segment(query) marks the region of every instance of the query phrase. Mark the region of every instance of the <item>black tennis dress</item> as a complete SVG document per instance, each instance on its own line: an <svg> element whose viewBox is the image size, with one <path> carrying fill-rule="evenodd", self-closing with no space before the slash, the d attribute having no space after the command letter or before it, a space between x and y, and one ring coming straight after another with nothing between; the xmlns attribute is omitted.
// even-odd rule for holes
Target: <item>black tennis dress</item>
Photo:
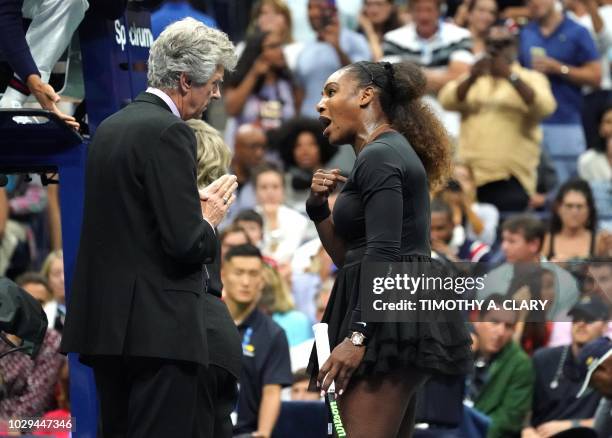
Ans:
<svg viewBox="0 0 612 438"><path fill-rule="evenodd" d="M364 147L358 157L345 185L339 195L332 213L336 232L345 242L347 250L344 264L339 270L323 319L328 325L331 350L348 336L356 320L361 320L359 301L360 270L365 262L431 262L430 233L430 204L427 175L420 159L405 137L396 131L388 130ZM420 313L416 322L381 322L373 324L362 363L353 375L357 377L391 372L403 367L415 367L429 373L454 375L467 373L472 366L471 339L462 316L458 313L451 321L439 322L432 311L431 315ZM314 379L318 371L316 352L313 348L309 368Z"/></svg>

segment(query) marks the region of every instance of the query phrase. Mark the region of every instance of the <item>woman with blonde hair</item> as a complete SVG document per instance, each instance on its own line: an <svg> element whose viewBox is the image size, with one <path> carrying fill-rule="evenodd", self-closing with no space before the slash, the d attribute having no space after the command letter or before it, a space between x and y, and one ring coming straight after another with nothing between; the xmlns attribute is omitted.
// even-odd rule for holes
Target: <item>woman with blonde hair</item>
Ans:
<svg viewBox="0 0 612 438"><path fill-rule="evenodd" d="M197 165L197 184L199 189L202 189L218 178L228 173L231 157L231 153L218 130L202 120L196 119L187 120L187 123L193 130L197 141L197 151L196 155Z"/></svg>
<svg viewBox="0 0 612 438"><path fill-rule="evenodd" d="M277 270L277 269L268 263L264 264L264 276L265 284L262 294L262 298L260 302L260 308L271 316L276 323L282 327L286 334L288 342L290 347L296 346L313 337L310 321L304 313L296 310L293 298L290 291L290 287Z"/></svg>
<svg viewBox="0 0 612 438"><path fill-rule="evenodd" d="M47 281L53 294L53 299L45 304L43 307L47 317L49 328L54 328L61 333L63 328L66 313L65 294L63 250L55 250L48 254L43 263L40 273Z"/></svg>

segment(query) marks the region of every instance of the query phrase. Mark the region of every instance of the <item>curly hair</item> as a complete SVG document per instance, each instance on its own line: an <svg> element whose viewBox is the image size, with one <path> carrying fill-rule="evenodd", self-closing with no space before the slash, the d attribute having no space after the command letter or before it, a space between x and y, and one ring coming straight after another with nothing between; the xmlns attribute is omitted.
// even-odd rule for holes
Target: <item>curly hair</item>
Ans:
<svg viewBox="0 0 612 438"><path fill-rule="evenodd" d="M202 120L197 119L187 120L187 124L193 129L197 142L197 151L196 155L197 161L197 184L199 189L204 188L215 180L228 172L231 159L231 152L225 144L222 136L217 130Z"/></svg>
<svg viewBox="0 0 612 438"><path fill-rule="evenodd" d="M426 79L420 67L414 63L406 62L392 64L385 62L369 62L363 61L349 65L345 68L357 79L359 88L372 85L378 89L381 107L395 129L405 136L421 160L428 177L431 192L443 186L450 173L451 153L450 141L444 127L427 104L422 101L421 97L426 93Z"/></svg>
<svg viewBox="0 0 612 438"><path fill-rule="evenodd" d="M316 119L304 117L297 117L285 122L274 137L274 143L272 147L280 151L281 157L286 167L297 166L294 156L294 153L299 135L305 132L311 133L314 137L318 146L319 150L321 165L326 163L337 153L337 148L329 144L327 138L323 135L320 122Z"/></svg>

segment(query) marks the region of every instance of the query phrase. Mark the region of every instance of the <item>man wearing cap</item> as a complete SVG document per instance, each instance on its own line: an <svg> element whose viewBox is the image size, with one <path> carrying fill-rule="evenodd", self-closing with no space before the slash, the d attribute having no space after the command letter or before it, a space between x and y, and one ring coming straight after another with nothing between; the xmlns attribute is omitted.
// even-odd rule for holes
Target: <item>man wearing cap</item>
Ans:
<svg viewBox="0 0 612 438"><path fill-rule="evenodd" d="M606 337L602 337L584 346L579 358L579 363L585 376L582 387L577 395L578 398L583 397L587 391L589 386L602 396L599 406L595 415L594 428L599 438L608 438L612 437L612 340Z"/></svg>
<svg viewBox="0 0 612 438"><path fill-rule="evenodd" d="M576 427L592 427L594 414L601 398L599 394L592 392L577 399L575 395L581 384L583 379L578 358L584 346L590 342L602 336L606 329L608 316L607 308L599 298L585 296L568 313L573 319L571 329L571 344L567 345L540 349L533 355L533 362L536 375L530 426L523 429L522 438L548 437Z"/></svg>

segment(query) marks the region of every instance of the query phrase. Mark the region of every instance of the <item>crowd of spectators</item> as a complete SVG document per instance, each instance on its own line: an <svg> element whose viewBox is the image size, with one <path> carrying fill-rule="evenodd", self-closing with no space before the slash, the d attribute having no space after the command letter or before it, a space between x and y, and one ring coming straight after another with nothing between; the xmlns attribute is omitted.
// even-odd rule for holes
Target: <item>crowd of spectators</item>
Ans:
<svg viewBox="0 0 612 438"><path fill-rule="evenodd" d="M538 297L549 301L540 314L483 310L473 317L475 372L465 379L465 402L491 419L488 436L548 437L576 426L594 427L597 407L608 400L593 391L576 398L582 379L579 357L584 345L612 332L609 322L612 305L612 102L610 68L612 52L612 4L607 0L469 0L444 2L440 0L303 0L264 0L239 2L251 12L248 23L236 27L219 1L218 9L206 9L204 1L169 0L152 13L154 35L172 21L190 14L235 36L239 54L237 69L225 78L224 101L225 125L214 128L201 121L190 123L199 142L199 174L208 174L216 166L238 176L237 198L219 229L224 298L242 338L242 363L236 433L269 435L279 415L281 399L319 400L317 393L307 393L305 369L313 342L311 324L319 321L330 294L336 269L304 212L312 174L318 168L335 167L348 176L355 158L350 146L332 147L322 135L316 108L325 79L336 70L357 60L411 61L423 66L427 80L427 101L441 118L454 143L454 161L448 184L431 196L431 255L444 263L477 262L493 267L478 298L495 303L507 298ZM65 386L66 360L57 353L66 310L57 186L44 186L38 176L10 175L7 187L0 188L0 274L14 279L43 305L50 325L41 356L34 361L13 354L0 359L0 417L65 415L69 408ZM13 85L35 81L37 55L30 63L14 71ZM22 95L9 88L3 100ZM206 142L216 143L217 155L211 155ZM39 65L43 81L49 80Z"/></svg>

